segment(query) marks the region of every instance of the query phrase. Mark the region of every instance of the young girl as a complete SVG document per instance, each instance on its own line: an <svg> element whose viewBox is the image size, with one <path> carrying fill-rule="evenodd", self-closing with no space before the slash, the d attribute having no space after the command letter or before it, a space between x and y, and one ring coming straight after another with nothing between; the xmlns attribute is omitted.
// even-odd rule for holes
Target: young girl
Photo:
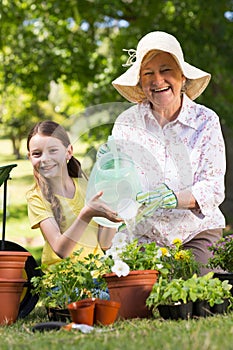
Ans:
<svg viewBox="0 0 233 350"><path fill-rule="evenodd" d="M73 149L65 129L55 122L49 121L44 121L36 124L29 133L27 142L28 156L32 164L34 173L35 183L31 189L27 192L28 212L30 222L33 229L40 228L45 240L42 255L42 263L48 265L56 263L61 259L71 255L73 251L83 248L80 258L86 257L90 253L103 255L103 250L109 248L115 229L98 226L92 219L95 216L99 216L104 217L114 222L121 222L122 220L117 217L117 213L112 211L100 201L103 192L99 192L85 206L85 197L87 181L85 176L82 171L80 163L73 155Z"/></svg>

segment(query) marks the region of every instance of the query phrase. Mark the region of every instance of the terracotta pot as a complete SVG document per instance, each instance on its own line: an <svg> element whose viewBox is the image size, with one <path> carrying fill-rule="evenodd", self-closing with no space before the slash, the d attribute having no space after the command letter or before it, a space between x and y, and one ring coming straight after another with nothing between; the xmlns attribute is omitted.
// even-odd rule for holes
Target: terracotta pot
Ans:
<svg viewBox="0 0 233 350"><path fill-rule="evenodd" d="M24 284L27 281L24 279L14 279L16 280L8 279L2 279L1 277L0 282L0 324L3 325L9 325L13 323L17 320L19 310L20 302L20 298L23 290Z"/></svg>
<svg viewBox="0 0 233 350"><path fill-rule="evenodd" d="M27 258L32 255L28 252L26 252L20 251L21 252L13 251L0 251L0 278L15 279L23 278L23 272Z"/></svg>
<svg viewBox="0 0 233 350"><path fill-rule="evenodd" d="M94 322L96 324L108 325L114 323L117 317L121 303L110 300L106 300L96 299L95 302Z"/></svg>
<svg viewBox="0 0 233 350"><path fill-rule="evenodd" d="M158 276L158 271L154 270L139 270L137 271L131 271L127 276L123 277L119 277L114 273L105 274L104 277L107 283L110 295L110 299L119 302L121 305L118 314L118 318L126 319L131 318L147 318L152 316L152 312L147 308L146 304L146 300L148 297L154 284L157 280Z"/></svg>
<svg viewBox="0 0 233 350"><path fill-rule="evenodd" d="M72 321L77 324L86 324L92 326L93 326L94 320L94 319L95 299L92 299L88 300L82 300L74 302L68 305L68 309L70 313Z"/></svg>

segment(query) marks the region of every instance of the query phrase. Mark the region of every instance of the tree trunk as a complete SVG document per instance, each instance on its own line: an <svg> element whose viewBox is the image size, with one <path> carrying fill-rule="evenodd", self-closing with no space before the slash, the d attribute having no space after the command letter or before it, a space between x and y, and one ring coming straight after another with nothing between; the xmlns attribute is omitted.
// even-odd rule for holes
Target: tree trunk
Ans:
<svg viewBox="0 0 233 350"><path fill-rule="evenodd" d="M13 148L13 153L15 156L17 160L21 159L20 149L21 143L21 139L16 139L15 137L11 137Z"/></svg>

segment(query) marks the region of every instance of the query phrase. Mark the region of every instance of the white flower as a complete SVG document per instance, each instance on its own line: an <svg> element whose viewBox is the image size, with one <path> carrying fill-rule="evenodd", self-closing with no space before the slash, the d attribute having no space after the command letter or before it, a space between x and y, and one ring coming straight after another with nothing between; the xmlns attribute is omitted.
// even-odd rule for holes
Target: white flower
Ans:
<svg viewBox="0 0 233 350"><path fill-rule="evenodd" d="M127 244L127 237L125 233L121 232L117 232L113 238L112 241L112 246L114 246L120 248L124 248Z"/></svg>
<svg viewBox="0 0 233 350"><path fill-rule="evenodd" d="M119 277L123 276L127 276L129 273L130 269L128 265L126 263L121 260L116 260L114 265L111 270Z"/></svg>
<svg viewBox="0 0 233 350"><path fill-rule="evenodd" d="M163 264L158 264L156 265L158 270L162 269L163 268Z"/></svg>
<svg viewBox="0 0 233 350"><path fill-rule="evenodd" d="M115 247L113 247L109 248L107 251L106 249L105 255L106 257L111 256L113 256L114 255L116 251Z"/></svg>
<svg viewBox="0 0 233 350"><path fill-rule="evenodd" d="M105 252L106 259L109 256L111 256L114 261L118 259L119 259L119 255L122 251L122 249L118 249L118 247L113 246Z"/></svg>
<svg viewBox="0 0 233 350"><path fill-rule="evenodd" d="M162 256L162 251L160 248L157 252L156 258L160 259L159 258Z"/></svg>

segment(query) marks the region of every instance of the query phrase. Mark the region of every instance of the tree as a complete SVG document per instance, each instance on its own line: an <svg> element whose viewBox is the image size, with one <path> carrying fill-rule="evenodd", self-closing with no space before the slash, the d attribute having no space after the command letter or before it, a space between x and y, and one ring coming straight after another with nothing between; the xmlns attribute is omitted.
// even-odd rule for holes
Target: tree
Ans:
<svg viewBox="0 0 233 350"><path fill-rule="evenodd" d="M0 77L4 92L10 84L21 88L27 93L32 94L33 101L47 100L51 81L69 86L75 86L80 110L101 103L124 100L114 89L110 82L125 70L121 65L127 61L127 54L122 49L135 48L138 41L143 35L152 30L165 30L176 36L184 49L186 60L203 69L209 71L213 74L212 80L208 88L198 100L201 104L203 102L216 111L228 125L232 125L231 110L233 99L231 92L232 80L232 67L231 60L233 48L231 44L233 28L231 18L224 15L232 9L232 0L183 0L162 0L158 1L148 0L69 0L36 0L5 0L1 4L1 31L0 54ZM67 119L67 109L64 113Z"/></svg>
<svg viewBox="0 0 233 350"><path fill-rule="evenodd" d="M21 158L20 150L21 146L21 142L30 129L34 124L40 120L51 119L61 122L61 116L54 111L52 104L48 101L40 101L34 102L32 94L27 93L19 87L13 85L9 85L4 92L0 97L0 104L1 122L0 120L1 130L0 135L9 138L12 142L13 152L17 159Z"/></svg>

